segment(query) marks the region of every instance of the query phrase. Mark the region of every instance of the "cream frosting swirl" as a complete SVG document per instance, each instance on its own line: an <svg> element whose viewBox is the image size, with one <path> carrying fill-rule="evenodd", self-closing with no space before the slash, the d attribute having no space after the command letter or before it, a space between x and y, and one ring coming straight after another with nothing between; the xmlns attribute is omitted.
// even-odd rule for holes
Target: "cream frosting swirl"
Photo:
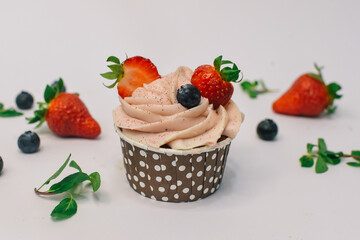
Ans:
<svg viewBox="0 0 360 240"><path fill-rule="evenodd" d="M177 101L176 97L177 91L182 85L189 84L193 73L192 70L186 67L179 67L176 71L135 90L131 97L119 98L121 105L114 109L113 114L114 122L116 126L122 129L123 134L136 141L152 147L158 148L166 144L173 149L190 149L202 146L212 146L216 144L219 138L223 135L233 139L236 135L245 116L238 109L235 103L231 99L226 106L221 106L214 111L213 105L209 103L208 99L202 97L199 105L190 109L185 108Z"/></svg>

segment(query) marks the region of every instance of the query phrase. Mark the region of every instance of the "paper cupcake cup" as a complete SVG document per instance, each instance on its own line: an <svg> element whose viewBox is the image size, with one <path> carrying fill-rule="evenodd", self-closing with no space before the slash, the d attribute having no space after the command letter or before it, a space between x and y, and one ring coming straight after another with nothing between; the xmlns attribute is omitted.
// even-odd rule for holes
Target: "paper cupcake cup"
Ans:
<svg viewBox="0 0 360 240"><path fill-rule="evenodd" d="M156 200L170 202L185 202L194 201L208 196L214 193L220 186L224 173L227 158L231 142L230 138L223 140L211 148L205 147L188 150L178 150L162 148L153 148L132 140L123 134L121 130L115 126L116 132L119 134L126 172L126 176L131 187L137 192L143 196Z"/></svg>

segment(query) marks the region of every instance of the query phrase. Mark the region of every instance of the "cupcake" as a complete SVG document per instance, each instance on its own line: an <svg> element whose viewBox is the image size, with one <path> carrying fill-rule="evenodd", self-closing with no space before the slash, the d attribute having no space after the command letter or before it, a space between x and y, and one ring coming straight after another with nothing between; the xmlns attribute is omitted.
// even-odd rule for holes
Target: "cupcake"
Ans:
<svg viewBox="0 0 360 240"><path fill-rule="evenodd" d="M215 60L214 67L207 65L200 66L194 72L186 67L180 67L174 72L162 77L158 76L156 67L146 58L138 68L133 64L126 63L130 58L121 63L112 57L110 60L121 67L121 71L113 72L116 80L113 86L117 84L119 94L120 105L113 112L114 125L120 139L127 179L131 187L140 194L146 197L161 201L178 202L194 201L209 196L219 188L223 177L231 141L236 136L244 117L231 98L233 88L230 82L225 82L224 79L237 80L240 72L235 65L229 61L223 61L220 57ZM233 64L232 68L228 67L221 70L221 64ZM225 83L217 84L215 77L219 77ZM216 73L211 76L208 69ZM145 69L145 74L139 73ZM145 62L152 66L145 66Z"/></svg>

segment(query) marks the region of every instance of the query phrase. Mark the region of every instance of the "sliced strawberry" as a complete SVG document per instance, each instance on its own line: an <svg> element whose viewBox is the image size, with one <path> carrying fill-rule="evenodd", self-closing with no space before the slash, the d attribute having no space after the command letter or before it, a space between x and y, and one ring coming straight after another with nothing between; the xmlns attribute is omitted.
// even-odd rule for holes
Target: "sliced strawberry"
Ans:
<svg viewBox="0 0 360 240"><path fill-rule="evenodd" d="M133 91L137 88L149 83L161 77L158 72L156 67L149 59L138 56L132 57L127 59L122 63L120 63L119 59L115 57L111 56L106 61L115 63L116 64L107 66L113 71L107 73L101 74L103 77L111 80L116 79L114 83L106 87L111 88L117 84L118 94L123 98L127 97L132 95Z"/></svg>

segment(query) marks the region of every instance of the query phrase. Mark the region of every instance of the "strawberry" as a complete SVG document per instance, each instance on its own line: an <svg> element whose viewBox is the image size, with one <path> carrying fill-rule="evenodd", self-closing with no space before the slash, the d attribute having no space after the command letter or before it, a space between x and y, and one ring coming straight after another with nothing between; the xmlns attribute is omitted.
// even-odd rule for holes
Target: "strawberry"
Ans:
<svg viewBox="0 0 360 240"><path fill-rule="evenodd" d="M301 75L285 93L278 99L272 105L273 109L276 113L292 115L299 115L304 116L315 117L319 115L326 109L328 113L333 113L336 108L333 104L333 100L341 98L341 95L337 95L337 91L341 89L341 86L336 83L330 83L329 85L325 85L322 75L321 70L322 69L315 64L315 67L317 71L317 74L313 73L308 73Z"/></svg>
<svg viewBox="0 0 360 240"><path fill-rule="evenodd" d="M114 83L105 87L112 88L117 84L118 94L123 98L131 96L133 92L136 88L141 87L145 84L147 84L161 77L158 72L156 66L148 59L138 56L127 58L122 64L117 57L112 56L107 59L107 63L108 62L116 63L108 66L111 70L111 72L100 74L105 78L111 80L116 80Z"/></svg>
<svg viewBox="0 0 360 240"><path fill-rule="evenodd" d="M208 65L201 65L195 70L191 79L191 83L197 87L200 91L202 96L209 99L209 103L213 104L215 109L222 105L226 105L231 98L234 90L233 86L231 82L238 82L239 75L240 71L235 64L230 61L226 60L222 60L222 56L218 56L214 61L214 66ZM233 68L227 67L222 68L224 69L220 69L222 64L233 64Z"/></svg>
<svg viewBox="0 0 360 240"><path fill-rule="evenodd" d="M101 133L101 129L98 123L93 119L85 105L80 99L78 95L61 91L64 85L61 78L54 87L46 86L44 95L45 103L39 102L39 109L34 112L34 117L26 119L31 123L40 122L35 128L39 127L46 121L51 131L60 136L67 137L71 136L87 138L96 138Z"/></svg>

